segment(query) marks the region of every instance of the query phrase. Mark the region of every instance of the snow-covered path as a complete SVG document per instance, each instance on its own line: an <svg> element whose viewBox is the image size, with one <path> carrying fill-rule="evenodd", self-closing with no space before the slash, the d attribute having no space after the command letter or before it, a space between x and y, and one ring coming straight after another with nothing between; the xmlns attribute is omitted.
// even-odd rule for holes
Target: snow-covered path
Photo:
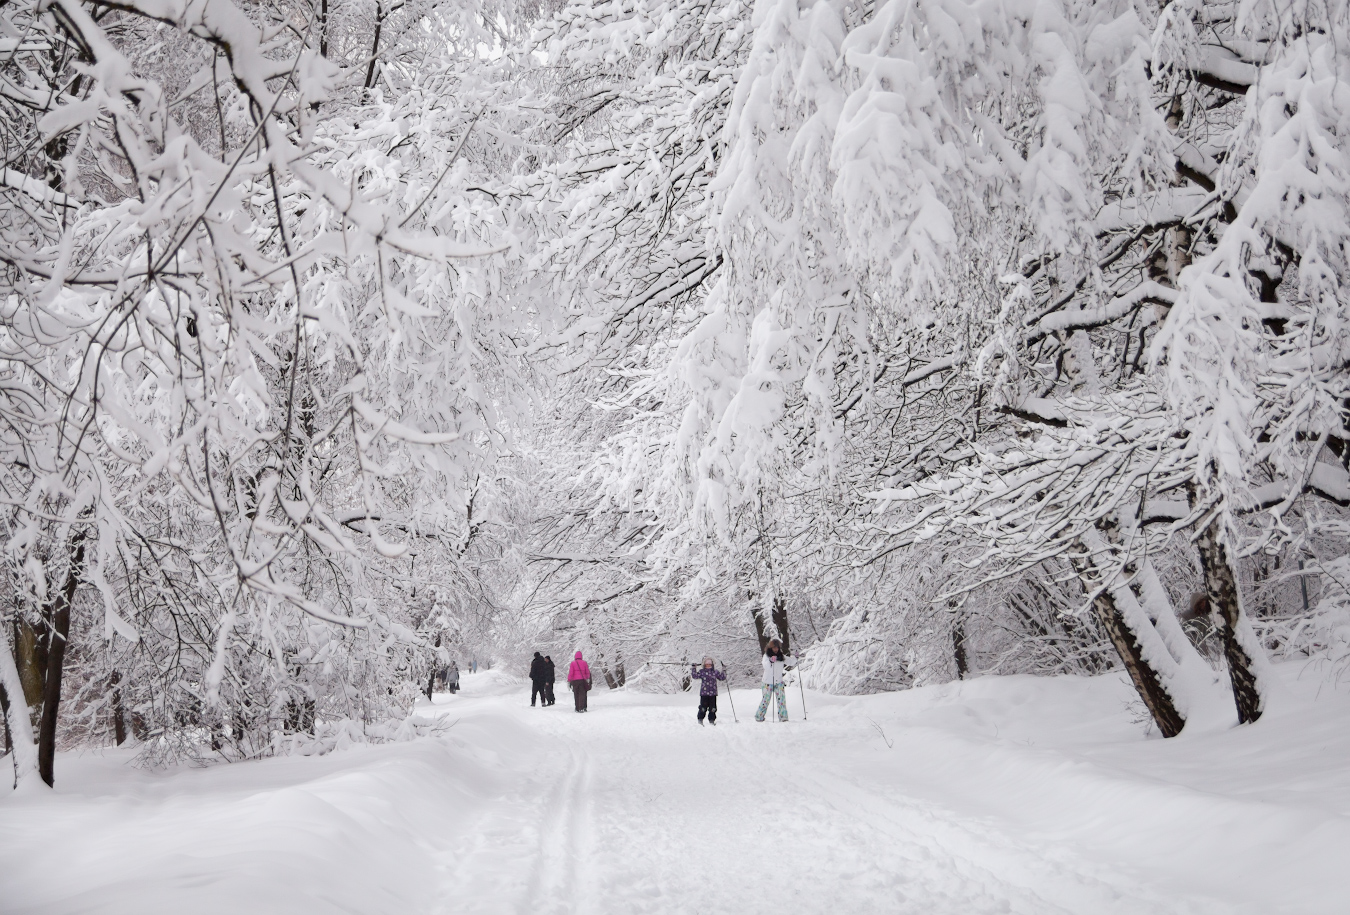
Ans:
<svg viewBox="0 0 1350 915"><path fill-rule="evenodd" d="M494 702L497 712L518 718L539 737L535 752L517 770L507 797L483 810L449 853L456 862L445 886L447 910L481 913L811 912L1018 913L1147 913L1232 911L1226 906L1156 892L1134 874L1111 871L1077 856L1071 849L1004 834L989 821L961 816L849 771L838 750L882 741L869 723L824 707L814 720L763 724L747 720L754 694L738 691L742 721L736 724L722 698L722 725L698 728L689 700L601 693L585 717L564 706L522 710L520 698ZM476 700L449 699L448 713Z"/></svg>
<svg viewBox="0 0 1350 915"><path fill-rule="evenodd" d="M148 772L130 767L127 750L62 754L56 793L0 793L0 911L3 915L344 913L406 915L635 915L639 913L1003 913L1315 915L1345 912L1341 875L1350 847L1350 695L1309 683L1303 698L1254 727L1198 729L1173 741L1145 740L1125 707L1129 690L1122 679L991 678L894 694L852 698L810 695L811 719L803 722L796 694L789 724L748 721L755 694L736 690L737 725L724 698L718 727L698 727L692 698L597 690L588 715L576 715L564 694L555 708L530 708L520 682L491 673L466 680L466 691L418 708L446 726L438 738L202 769Z"/></svg>

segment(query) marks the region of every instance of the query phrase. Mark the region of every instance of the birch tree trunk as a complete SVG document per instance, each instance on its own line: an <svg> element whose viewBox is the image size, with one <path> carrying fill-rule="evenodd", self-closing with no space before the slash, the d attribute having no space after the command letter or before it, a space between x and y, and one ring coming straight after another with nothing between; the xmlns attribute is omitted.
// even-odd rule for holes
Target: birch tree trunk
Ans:
<svg viewBox="0 0 1350 915"><path fill-rule="evenodd" d="M1164 688L1158 673L1143 657L1140 638L1120 611L1111 593L1104 589L1093 602L1094 611L1117 651L1138 693L1164 737L1173 737L1180 733L1185 723L1172 698Z"/></svg>
<svg viewBox="0 0 1350 915"><path fill-rule="evenodd" d="M1229 672L1239 723L1250 723L1259 719L1264 709L1257 669L1261 650L1247 622L1243 609L1240 591L1228 548L1220 533L1222 523L1217 516L1200 532L1196 542L1200 557L1211 616L1218 627Z"/></svg>
<svg viewBox="0 0 1350 915"><path fill-rule="evenodd" d="M1185 716L1164 682L1164 672L1158 670L1149 656L1170 659L1160 638L1143 612L1127 613L1120 605L1116 591L1105 582L1103 572L1091 558L1091 554L1084 547L1073 563L1088 592L1097 592L1093 602L1093 610L1115 648L1141 699L1164 737L1173 737L1180 733L1185 724ZM1146 642L1157 643L1154 652L1147 651Z"/></svg>

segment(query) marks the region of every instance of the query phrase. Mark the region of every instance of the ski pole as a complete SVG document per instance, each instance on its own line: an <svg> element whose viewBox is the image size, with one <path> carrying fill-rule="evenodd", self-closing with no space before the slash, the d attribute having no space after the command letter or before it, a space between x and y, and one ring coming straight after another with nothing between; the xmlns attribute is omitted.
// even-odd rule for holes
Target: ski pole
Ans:
<svg viewBox="0 0 1350 915"><path fill-rule="evenodd" d="M799 664L797 670L799 686L801 692L801 696L803 708L803 721L807 721L807 712L804 694L804 687Z"/></svg>
<svg viewBox="0 0 1350 915"><path fill-rule="evenodd" d="M775 723L781 723L781 709L772 706L776 706L778 700L776 676L776 671L771 660L771 676L772 684L771 705L771 714L773 714Z"/></svg>
<svg viewBox="0 0 1350 915"><path fill-rule="evenodd" d="M727 694L730 706L733 713L733 717L734 723L738 723L738 719L734 707L734 700L732 697L731 685L729 679L727 679ZM725 665L724 662L721 667L725 676Z"/></svg>

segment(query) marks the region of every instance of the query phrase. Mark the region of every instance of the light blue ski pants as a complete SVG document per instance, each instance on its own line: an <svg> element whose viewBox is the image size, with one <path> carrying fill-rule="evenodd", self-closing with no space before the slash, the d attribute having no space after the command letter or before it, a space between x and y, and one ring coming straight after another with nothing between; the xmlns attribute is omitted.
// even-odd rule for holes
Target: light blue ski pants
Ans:
<svg viewBox="0 0 1350 915"><path fill-rule="evenodd" d="M768 711L771 696L776 697L778 717L779 721L787 721L788 717L786 705L784 684L780 682L776 684L763 684L762 691L762 700L755 716L756 721L763 722Z"/></svg>

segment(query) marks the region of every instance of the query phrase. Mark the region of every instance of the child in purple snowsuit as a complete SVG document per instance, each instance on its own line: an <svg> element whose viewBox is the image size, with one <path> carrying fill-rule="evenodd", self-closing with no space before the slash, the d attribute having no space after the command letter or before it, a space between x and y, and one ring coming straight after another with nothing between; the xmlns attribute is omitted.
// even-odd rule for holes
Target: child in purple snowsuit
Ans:
<svg viewBox="0 0 1350 915"><path fill-rule="evenodd" d="M713 660L708 657L704 657L702 668L691 666L691 677L701 681L700 692L700 703L698 711L698 721L702 725L706 714L709 723L715 725L717 714L717 681L726 679L724 672L715 669Z"/></svg>

